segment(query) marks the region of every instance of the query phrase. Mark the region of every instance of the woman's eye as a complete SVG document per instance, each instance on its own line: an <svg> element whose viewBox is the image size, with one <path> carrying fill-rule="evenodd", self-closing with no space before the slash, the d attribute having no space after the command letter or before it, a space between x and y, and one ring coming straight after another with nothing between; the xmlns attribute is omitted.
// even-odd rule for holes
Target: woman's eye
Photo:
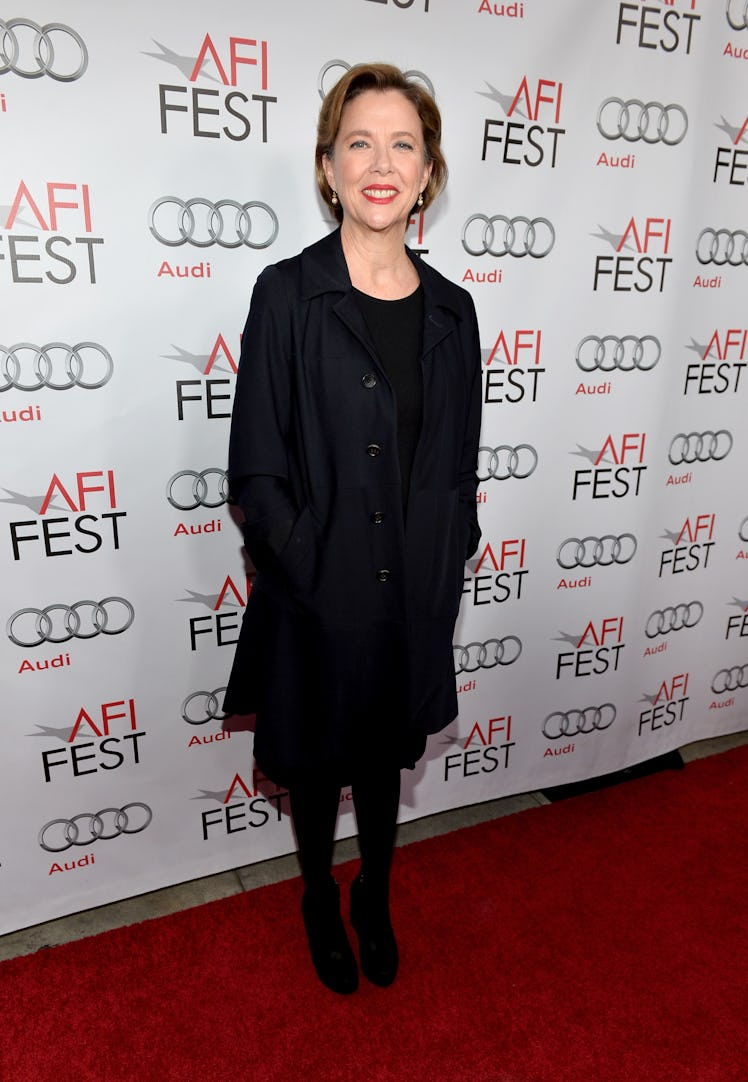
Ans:
<svg viewBox="0 0 748 1082"><path fill-rule="evenodd" d="M413 150L413 145L405 141L400 141L396 143L396 147L400 149Z"/></svg>
<svg viewBox="0 0 748 1082"><path fill-rule="evenodd" d="M368 144L363 140L356 140L351 143L351 149L363 148Z"/></svg>

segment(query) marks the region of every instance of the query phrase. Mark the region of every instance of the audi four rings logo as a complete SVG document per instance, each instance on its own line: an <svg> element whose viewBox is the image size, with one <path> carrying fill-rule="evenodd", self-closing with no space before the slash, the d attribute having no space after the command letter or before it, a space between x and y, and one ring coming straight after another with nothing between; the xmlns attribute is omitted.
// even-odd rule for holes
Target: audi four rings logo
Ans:
<svg viewBox="0 0 748 1082"><path fill-rule="evenodd" d="M562 712L557 711L548 715L543 722L543 732L547 739L554 740L607 729L615 720L617 713L615 705L611 703L606 703L598 707L589 707Z"/></svg>
<svg viewBox="0 0 748 1082"><path fill-rule="evenodd" d="M519 657L522 651L522 643L516 636L510 635L500 639L492 638L482 642L471 642L464 646L460 645L453 645L455 675L475 672L479 669L489 669L499 666L507 666L513 664Z"/></svg>
<svg viewBox="0 0 748 1082"><path fill-rule="evenodd" d="M741 666L733 666L732 668L720 670L714 677L711 685L711 689L714 694L720 695L727 691L733 691L748 687L748 664Z"/></svg>
<svg viewBox="0 0 748 1082"><path fill-rule="evenodd" d="M64 643L73 638L88 639L100 635L118 635L126 631L134 622L134 608L127 599L111 596L98 602L87 600L77 602L73 605L53 604L41 610L34 608L25 608L17 611L8 620L6 629L8 637L17 645L27 649L46 643Z"/></svg>
<svg viewBox="0 0 748 1082"><path fill-rule="evenodd" d="M252 201L241 204L227 198L214 203L202 197L196 197L184 201L174 196L165 196L154 202L149 211L149 230L160 243L172 247L177 247L187 243L199 248L206 248L215 244L228 249L238 248L243 245L253 249L266 249L276 240L279 230L279 222L274 210L264 202ZM193 208L202 208L202 213L197 214ZM165 207L170 209L158 213Z"/></svg>
<svg viewBox="0 0 748 1082"><path fill-rule="evenodd" d="M697 625L701 619L704 611L703 606L698 600L687 603L681 603L676 606L654 611L648 618L644 632L649 639L685 628L691 628Z"/></svg>
<svg viewBox="0 0 748 1082"><path fill-rule="evenodd" d="M7 347L0 345L0 393L12 388L24 391L37 391L44 387L54 390L66 390L75 386L85 389L97 389L104 386L111 378L114 367L112 357L106 349L97 343L83 342L70 346L60 342L53 342L40 347L29 343L20 343ZM24 371L30 361L31 373Z"/></svg>
<svg viewBox="0 0 748 1082"><path fill-rule="evenodd" d="M53 819L43 826L38 837L39 845L48 852L56 853L65 851L73 846L87 846L100 839L110 840L123 834L134 834L144 831L152 821L153 815L152 809L146 804L141 802L130 802L120 809L112 808L105 808L96 813L82 813L69 820L63 819Z"/></svg>
<svg viewBox="0 0 748 1082"><path fill-rule="evenodd" d="M88 65L88 53L85 43L76 31L62 23L48 23L41 26L31 20L23 18L13 18L6 21L0 20L0 76L9 71L23 78L34 79L46 74L56 81L65 82L75 81L85 73Z"/></svg>
<svg viewBox="0 0 748 1082"><path fill-rule="evenodd" d="M742 522L739 531L739 536L742 541L748 543L748 516Z"/></svg>
<svg viewBox="0 0 748 1082"><path fill-rule="evenodd" d="M223 720L226 716L220 708L220 698L226 690L226 686L210 691L198 691L191 694L185 699L182 705L182 717L189 725L202 725L211 720Z"/></svg>
<svg viewBox="0 0 748 1082"><path fill-rule="evenodd" d="M225 470L215 467L198 472L190 470L183 470L173 475L167 484L166 493L168 501L174 508L183 511L193 510L200 506L207 508L216 508L223 505L228 497L228 480Z"/></svg>
<svg viewBox="0 0 748 1082"><path fill-rule="evenodd" d="M492 478L501 481L513 477L520 480L528 478L535 470L538 463L538 457L536 449L528 444L521 444L514 447L504 444L494 448L480 446L478 454L477 474L479 482L484 482Z"/></svg>
<svg viewBox="0 0 748 1082"><path fill-rule="evenodd" d="M628 335L618 337L611 335L600 337L593 335L588 335L580 341L575 354L576 365L583 371L590 372L597 370L607 372L615 370L628 371L635 369L648 371L655 367L660 359L662 351L659 339L651 335L639 337Z"/></svg>
<svg viewBox="0 0 748 1082"><path fill-rule="evenodd" d="M613 564L625 564L631 561L637 549L637 540L633 534L626 533L621 535L604 535L600 537L588 536L581 539L569 538L562 542L557 553L557 562L563 569L570 570L577 567L609 566Z"/></svg>
<svg viewBox="0 0 748 1082"><path fill-rule="evenodd" d="M342 73L350 70L351 64L341 59L332 59L323 66L318 76L318 93L322 100L335 83L326 86L326 77L329 72L340 68L340 72L335 81L342 77ZM435 89L430 79L423 72L411 69L403 72L407 79L421 81L429 92L432 98L436 97Z"/></svg>
<svg viewBox="0 0 748 1082"><path fill-rule="evenodd" d="M551 222L545 218L530 219L521 215L511 219L501 215L489 217L483 214L474 214L466 222L463 230L462 241L463 248L471 255L477 257L487 254L497 257L508 255L519 258L527 255L539 259L548 255L555 243L555 231ZM496 229L496 223L503 223L503 229Z"/></svg>
<svg viewBox="0 0 748 1082"><path fill-rule="evenodd" d="M731 232L725 228L715 229L709 227L702 230L698 236L695 252L698 262L704 265L711 263L718 265L728 264L732 266L748 265L748 232L740 229Z"/></svg>
<svg viewBox="0 0 748 1082"><path fill-rule="evenodd" d="M737 31L748 29L748 0L727 0L726 9L726 18L731 28Z"/></svg>
<svg viewBox="0 0 748 1082"><path fill-rule="evenodd" d="M674 436L669 449L668 460L674 465L679 465L684 463L705 462L710 460L721 461L729 454L733 445L733 438L730 432L725 430L699 432L679 433Z"/></svg>
<svg viewBox="0 0 748 1082"><path fill-rule="evenodd" d="M597 116L597 128L601 135L608 140L616 140L621 138L629 142L643 141L650 144L661 142L667 145L678 145L684 138L688 128L688 117L683 107L677 104L666 105L655 101L644 102L638 99L623 100L617 97L609 97L600 105Z"/></svg>

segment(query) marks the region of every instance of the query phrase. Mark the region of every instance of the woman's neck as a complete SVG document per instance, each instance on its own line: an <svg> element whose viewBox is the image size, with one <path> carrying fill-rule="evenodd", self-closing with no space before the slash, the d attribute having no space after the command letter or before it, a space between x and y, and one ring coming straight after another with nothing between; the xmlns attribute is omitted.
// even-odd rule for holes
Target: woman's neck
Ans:
<svg viewBox="0 0 748 1082"><path fill-rule="evenodd" d="M347 228L344 220L341 229L341 241L352 285L360 291L381 299L395 300L410 295L419 285L419 276L405 249L404 240L404 231L378 233L370 230L363 234L355 229Z"/></svg>

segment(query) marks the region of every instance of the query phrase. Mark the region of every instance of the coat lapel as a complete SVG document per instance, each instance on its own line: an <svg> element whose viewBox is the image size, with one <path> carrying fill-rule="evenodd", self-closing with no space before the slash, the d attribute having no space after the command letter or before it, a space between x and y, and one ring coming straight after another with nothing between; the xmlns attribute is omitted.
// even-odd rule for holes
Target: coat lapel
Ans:
<svg viewBox="0 0 748 1082"><path fill-rule="evenodd" d="M342 248L339 228L304 251L302 261L302 299L307 300L324 293L338 292L341 298L333 304L333 310L349 330L376 361L376 352L363 316L355 300ZM419 275L424 291L423 359L427 360L436 347L455 329L461 317L455 308L451 293L454 287L432 268L406 248L407 253Z"/></svg>

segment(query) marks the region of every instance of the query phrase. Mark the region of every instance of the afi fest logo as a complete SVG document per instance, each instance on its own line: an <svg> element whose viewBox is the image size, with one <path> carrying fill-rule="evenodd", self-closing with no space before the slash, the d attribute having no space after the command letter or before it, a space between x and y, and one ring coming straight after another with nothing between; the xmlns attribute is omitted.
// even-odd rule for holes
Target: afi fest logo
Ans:
<svg viewBox="0 0 748 1082"><path fill-rule="evenodd" d="M537 402L540 378L547 370L541 366L541 351L542 331L538 329L517 329L512 332L501 328L492 347L481 350L483 364L484 386L484 405L503 403L516 404L528 396L527 401Z"/></svg>
<svg viewBox="0 0 748 1082"><path fill-rule="evenodd" d="M617 45L627 45L643 49L661 51L670 54L679 52L687 55L691 53L695 28L702 18L697 12L698 0L660 0L660 6L655 6L646 0L640 0L640 3L620 2L617 13L615 41Z"/></svg>
<svg viewBox="0 0 748 1082"><path fill-rule="evenodd" d="M696 362L688 362L683 390L683 396L693 393L700 395L711 394L738 393L743 369L746 367L746 347L748 343L748 328L729 328L722 331L715 329L707 343L701 344L692 338L690 345L684 348L695 351L700 360Z"/></svg>
<svg viewBox="0 0 748 1082"><path fill-rule="evenodd" d="M15 562L32 554L52 557L94 553L107 546L116 551L120 548L120 522L128 513L118 509L114 470L77 471L72 477L53 475L42 496L21 494L5 487L8 496L0 502L23 505L35 514L35 518L12 521L9 525L12 552ZM49 512L67 511L74 513L60 515Z"/></svg>
<svg viewBox="0 0 748 1082"><path fill-rule="evenodd" d="M476 558L471 559L468 565L469 571L464 577L462 595L470 597L473 606L501 603L515 599L520 601L524 577L530 573L526 565L526 538L506 539L494 544L487 543Z"/></svg>
<svg viewBox="0 0 748 1082"><path fill-rule="evenodd" d="M238 640L238 634L241 622L241 610L245 609L251 586L250 577L246 581L246 597L242 594L230 576L227 576L217 594L203 594L187 589L188 597L179 600L200 604L211 610L209 615L191 617L188 622L191 652L197 651L200 636L215 636L216 647L234 646ZM229 606L230 612L218 612L221 608Z"/></svg>
<svg viewBox="0 0 748 1082"><path fill-rule="evenodd" d="M448 737L447 742L452 746L456 745L458 750L447 754L444 759L444 771L443 782L449 782L456 775L460 780L492 773L498 769L508 769L511 749L516 746L516 742L511 739L512 715L489 718L483 725L476 721L465 740L459 736Z"/></svg>
<svg viewBox="0 0 748 1082"><path fill-rule="evenodd" d="M555 169L559 136L566 135L566 129L560 126L563 82L542 78L531 81L524 75L514 95L503 94L487 83L488 91L477 91L479 95L499 104L508 119L484 118L481 161L491 160L503 164L536 167L546 164Z"/></svg>
<svg viewBox="0 0 748 1082"><path fill-rule="evenodd" d="M725 639L728 640L732 638L734 634L739 638L748 637L748 600L734 596L728 604L729 606L738 608L739 614L731 614L728 618L726 628Z"/></svg>
<svg viewBox="0 0 748 1082"><path fill-rule="evenodd" d="M31 735L56 740L56 745L41 752L42 773L46 784L60 778L75 779L103 771L109 772L124 766L136 766L141 764L140 742L147 732L138 729L134 698L105 702L90 710L83 705L77 712L72 725L57 728L46 725L37 727L39 731Z"/></svg>
<svg viewBox="0 0 748 1082"><path fill-rule="evenodd" d="M631 216L622 234L618 235L599 225L601 232L590 234L612 247L616 255L598 255L595 259L593 283L593 291L608 288L615 292L629 292L646 293L653 289L663 293L667 268L674 261L668 254L670 247L671 219L648 217L642 221ZM624 250L636 253L631 255L621 254Z"/></svg>
<svg viewBox="0 0 748 1082"><path fill-rule="evenodd" d="M643 693L642 701L649 703L649 707L640 713L638 724L638 736L668 728L674 724L683 720L685 705L689 700L687 693L689 677L689 673L679 673L662 682L654 695Z"/></svg>
<svg viewBox="0 0 748 1082"><path fill-rule="evenodd" d="M223 334L219 332L208 354L195 353L174 345L175 353L161 356L165 359L177 361L196 370L200 378L176 379L176 408L177 420L183 422L188 414L191 418L204 412L206 420L230 420L235 381L238 365L238 352L232 353Z"/></svg>
<svg viewBox="0 0 748 1082"><path fill-rule="evenodd" d="M215 802L220 805L201 812L201 837L204 842L217 836L224 837L265 827L269 822L280 823L283 811L289 811L284 805L289 793L278 789L263 795L272 786L255 766L250 782L245 781L240 774L236 773L225 791L201 790L200 796L192 799Z"/></svg>
<svg viewBox="0 0 748 1082"><path fill-rule="evenodd" d="M671 544L661 552L658 578L662 577L664 573L677 574L707 568L711 552L716 542L713 539L717 515L704 513L696 516L692 520L689 516L678 530L672 531L666 529L663 537Z"/></svg>
<svg viewBox="0 0 748 1082"><path fill-rule="evenodd" d="M0 207L0 219L5 236L0 233L0 262L6 266L12 284L39 284L68 285L78 278L86 284L96 285L96 247L104 244L104 239L93 235L92 201L89 184L73 182L47 182L42 189L29 187L22 178L16 188L10 203Z"/></svg>
<svg viewBox="0 0 748 1082"><path fill-rule="evenodd" d="M269 106L277 104L278 98L267 93L269 85L269 42L242 36L230 36L226 39L213 37L208 33L194 43L194 52L184 56L154 39L159 51L143 53L170 66L181 76L178 82L160 83L158 87L160 130L163 135L179 134L194 138L219 139L241 142L251 137L256 141L268 143L269 127ZM216 90L206 83L220 85Z"/></svg>
<svg viewBox="0 0 748 1082"><path fill-rule="evenodd" d="M635 497L639 495L642 476L648 467L643 464L646 439L646 433L623 433L617 443L612 434L608 435L599 451L590 450L578 444L578 450L569 453L586 459L591 463L590 467L577 469L574 473L572 500L589 494L594 499L623 498L632 493Z"/></svg>
<svg viewBox="0 0 748 1082"><path fill-rule="evenodd" d="M722 116L720 124L714 125L726 134L730 141L730 146L719 146L716 152L713 179L714 185L723 180L732 186L745 186L748 181L748 149L741 148L739 144L748 142L746 131L748 127L748 115L739 127L732 125Z"/></svg>
<svg viewBox="0 0 748 1082"><path fill-rule="evenodd" d="M570 671L574 679L618 671L621 651L626 647L622 637L624 617L606 617L596 625L591 619L581 635L560 632L557 640L571 645L574 649L560 652L557 656L555 679L559 679Z"/></svg>

